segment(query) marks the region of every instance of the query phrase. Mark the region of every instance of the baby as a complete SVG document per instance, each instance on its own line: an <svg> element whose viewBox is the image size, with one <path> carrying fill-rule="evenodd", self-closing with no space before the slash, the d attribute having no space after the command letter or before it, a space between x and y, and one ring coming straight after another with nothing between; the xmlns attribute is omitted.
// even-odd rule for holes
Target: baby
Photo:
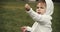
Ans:
<svg viewBox="0 0 60 32"><path fill-rule="evenodd" d="M22 32L52 32L51 24L52 25L51 20L52 20L51 14L52 15L53 12L53 3L52 0L42 0L42 1L38 2L38 4L37 4L36 12L32 10L32 9L29 4L27 4L25 5L26 12L32 17L32 18L36 22L32 25L32 27L29 27L29 26L23 26L23 27L21 27ZM51 1L47 3L47 1ZM51 3L52 3L52 4ZM48 8L49 7L49 8ZM52 8L51 7L52 7ZM51 10L50 10L51 9Z"/></svg>

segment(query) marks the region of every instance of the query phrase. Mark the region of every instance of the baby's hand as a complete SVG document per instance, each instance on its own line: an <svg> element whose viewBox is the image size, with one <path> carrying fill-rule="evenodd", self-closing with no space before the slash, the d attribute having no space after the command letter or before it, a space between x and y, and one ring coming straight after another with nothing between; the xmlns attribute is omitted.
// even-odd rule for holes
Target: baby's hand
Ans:
<svg viewBox="0 0 60 32"><path fill-rule="evenodd" d="M27 26L22 26L24 27L21 27L22 32L25 32L27 30L26 27Z"/></svg>
<svg viewBox="0 0 60 32"><path fill-rule="evenodd" d="M31 7L30 6L29 4L25 4L25 8L28 12L29 11Z"/></svg>

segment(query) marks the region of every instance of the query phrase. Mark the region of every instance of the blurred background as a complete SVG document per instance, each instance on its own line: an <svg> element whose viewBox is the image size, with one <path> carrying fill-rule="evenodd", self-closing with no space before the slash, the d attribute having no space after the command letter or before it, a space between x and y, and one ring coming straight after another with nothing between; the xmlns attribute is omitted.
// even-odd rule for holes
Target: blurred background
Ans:
<svg viewBox="0 0 60 32"><path fill-rule="evenodd" d="M21 32L21 31L20 27L25 26L32 26L32 25L34 22L30 16L25 12L24 6L27 2L30 6L31 4L31 6L35 11L36 7L36 2L39 0L0 0L0 32ZM53 31L51 32L60 32L60 0L53 0L54 4L54 12L52 16L53 17L52 24Z"/></svg>

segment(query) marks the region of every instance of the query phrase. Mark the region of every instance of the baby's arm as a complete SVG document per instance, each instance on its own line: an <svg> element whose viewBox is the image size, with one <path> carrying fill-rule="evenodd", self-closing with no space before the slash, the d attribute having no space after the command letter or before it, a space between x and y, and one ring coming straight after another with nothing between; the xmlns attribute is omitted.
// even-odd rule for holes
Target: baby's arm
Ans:
<svg viewBox="0 0 60 32"><path fill-rule="evenodd" d="M47 15L44 15L38 14L34 11L33 11L31 7L30 11L27 11L27 13L31 16L33 20L39 22L37 23L44 24L49 22L47 21L50 21L52 19L51 16Z"/></svg>
<svg viewBox="0 0 60 32"><path fill-rule="evenodd" d="M41 24L41 23L47 23L47 21L51 20L52 18L49 15L41 15L41 14L37 14L35 11L32 10L32 8L28 5L25 6L26 9L27 9L26 12L33 18L34 21L36 21ZM29 7L26 6L29 6ZM30 8L29 7L30 7ZM28 8L29 8L29 9Z"/></svg>

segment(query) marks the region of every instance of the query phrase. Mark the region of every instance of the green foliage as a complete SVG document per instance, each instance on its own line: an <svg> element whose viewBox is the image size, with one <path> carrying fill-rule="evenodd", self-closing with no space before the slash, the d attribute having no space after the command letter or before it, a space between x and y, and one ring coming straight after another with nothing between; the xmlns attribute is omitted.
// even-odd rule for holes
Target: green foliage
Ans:
<svg viewBox="0 0 60 32"><path fill-rule="evenodd" d="M24 8L25 2L1 2L0 5L1 3L0 8L0 32L21 32L20 27L25 26L32 26L32 25L34 22L28 14L26 13ZM60 25L59 27L60 23L59 20L60 22L60 17L58 16L60 16L59 12L60 14L60 10L59 7L60 9L60 4L55 3L55 8L53 16L52 14L53 18L52 23L53 32L60 32ZM34 10L35 10L36 6L36 4L34 3L29 3Z"/></svg>

